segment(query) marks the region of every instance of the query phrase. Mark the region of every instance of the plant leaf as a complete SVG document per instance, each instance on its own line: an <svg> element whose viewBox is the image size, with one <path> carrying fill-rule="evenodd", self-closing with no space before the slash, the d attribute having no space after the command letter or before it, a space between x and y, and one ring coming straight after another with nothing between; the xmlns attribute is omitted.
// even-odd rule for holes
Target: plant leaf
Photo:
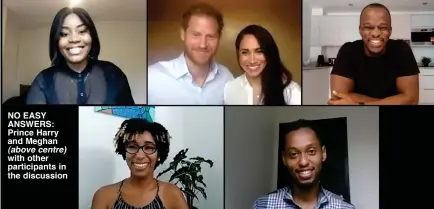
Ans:
<svg viewBox="0 0 434 209"><path fill-rule="evenodd" d="M204 198L205 199L207 199L207 196L204 188L200 187L195 187L195 189L199 191L202 195Z"/></svg>
<svg viewBox="0 0 434 209"><path fill-rule="evenodd" d="M180 187L189 202L189 207L194 208L198 207L193 206L191 200L195 199L199 200L197 194L200 193L207 200L207 196L205 188L208 186L204 183L204 178L201 172L203 163L207 164L211 167L213 167L214 163L213 161L198 156L198 157L187 158L186 154L189 150L188 148L179 151L170 163L168 168L158 174L158 177L165 173L171 171L172 174L168 182L173 182Z"/></svg>
<svg viewBox="0 0 434 209"><path fill-rule="evenodd" d="M198 198L194 192L194 191L189 188L182 188L181 191L183 191L186 196L192 197L198 200Z"/></svg>
<svg viewBox="0 0 434 209"><path fill-rule="evenodd" d="M202 157L192 157L194 158L190 158L190 160L195 160L196 162L194 163L202 164L200 163L205 163L209 164L210 167L213 167L214 162L210 160L207 160Z"/></svg>
<svg viewBox="0 0 434 209"><path fill-rule="evenodd" d="M166 173L174 169L173 168L171 165L170 167L164 170L157 175L157 178Z"/></svg>
<svg viewBox="0 0 434 209"><path fill-rule="evenodd" d="M199 175L196 180L196 181L200 183L205 187L207 187L207 186L203 180L203 176L201 175Z"/></svg>
<svg viewBox="0 0 434 209"><path fill-rule="evenodd" d="M186 149L180 150L175 156L173 159L174 160L170 163L170 167L173 167L175 170L178 166L178 164L186 158L187 158L186 153L187 153L189 149L188 148Z"/></svg>

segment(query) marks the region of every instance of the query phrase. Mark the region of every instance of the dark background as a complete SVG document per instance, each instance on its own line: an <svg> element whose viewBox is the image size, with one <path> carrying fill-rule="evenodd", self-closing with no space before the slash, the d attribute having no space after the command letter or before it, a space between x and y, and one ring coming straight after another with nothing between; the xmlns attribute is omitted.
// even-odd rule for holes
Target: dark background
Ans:
<svg viewBox="0 0 434 209"><path fill-rule="evenodd" d="M384 106L380 108L380 163L380 209L399 208L432 208L433 184L432 170L434 163L433 145L434 133L434 106Z"/></svg>
<svg viewBox="0 0 434 209"><path fill-rule="evenodd" d="M1 208L11 209L26 208L24 209L33 208L78 208L78 106L14 106L2 105L2 154L2 184L1 193L2 197ZM49 162L58 165L59 161L67 167L68 179L64 180L9 180L7 176L7 165L11 163L15 164L15 162L8 162L7 158L8 154L7 134L9 120L8 119L8 112L42 112L46 112L46 120L51 120L54 124L54 129L43 129L46 130L58 130L59 134L57 138L59 143L58 147L66 146L67 150L66 155L59 155L50 156ZM36 132L36 128L32 129Z"/></svg>
<svg viewBox="0 0 434 209"><path fill-rule="evenodd" d="M350 202L349 168L348 165L348 153L347 130L347 122L346 118L332 118L328 119L312 120L312 125L326 147L327 153L327 157L322 168L320 180L324 188L338 195L342 195L346 201ZM291 180L287 170L281 159L282 158L279 152L278 160L279 158L278 167L278 189L288 186ZM293 121L288 123L281 123L279 127L279 133L280 141L284 139L286 135L293 125Z"/></svg>

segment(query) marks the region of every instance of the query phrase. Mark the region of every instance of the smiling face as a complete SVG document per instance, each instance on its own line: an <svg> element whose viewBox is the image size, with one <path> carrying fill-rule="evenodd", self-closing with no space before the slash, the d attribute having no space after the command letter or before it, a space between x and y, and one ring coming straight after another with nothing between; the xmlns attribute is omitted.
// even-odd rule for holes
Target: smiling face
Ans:
<svg viewBox="0 0 434 209"><path fill-rule="evenodd" d="M386 45L391 35L392 30L391 25L391 19L389 14L386 9L382 8L374 7L371 8L367 7L361 16L359 32L361 36L365 46L365 52L367 56L376 56L380 55L384 53L386 49Z"/></svg>
<svg viewBox="0 0 434 209"><path fill-rule="evenodd" d="M300 187L309 187L315 184L319 180L319 176L322 166L322 162L324 162L326 158L326 152L325 147L321 147L318 139L315 133L312 129L308 128L302 128L291 132L287 134L285 148L282 154L283 163L288 169L290 174L294 179L296 184Z"/></svg>
<svg viewBox="0 0 434 209"><path fill-rule="evenodd" d="M210 16L204 15L192 15L189 21L188 26L185 30L181 27L181 38L184 42L185 48L185 54L194 64L199 65L206 65L210 63L217 52L220 37L219 36L219 27L218 23L216 19Z"/></svg>
<svg viewBox="0 0 434 209"><path fill-rule="evenodd" d="M79 64L83 62L87 61L88 55L91 49L92 39L88 29L77 15L72 13L65 18L63 22L59 41L58 42L58 47L60 52L65 59L67 63L74 64Z"/></svg>
<svg viewBox="0 0 434 209"><path fill-rule="evenodd" d="M131 171L131 175L136 177L143 178L150 175L153 175L154 169L157 162L158 156L157 147L155 142L150 132L146 131L142 134L139 134L132 138L134 139L126 143L126 160L127 164Z"/></svg>
<svg viewBox="0 0 434 209"><path fill-rule="evenodd" d="M266 59L264 54L255 36L248 34L243 37L240 43L239 52L238 51L239 57L239 63L241 67L248 77L259 77L265 68L266 64Z"/></svg>

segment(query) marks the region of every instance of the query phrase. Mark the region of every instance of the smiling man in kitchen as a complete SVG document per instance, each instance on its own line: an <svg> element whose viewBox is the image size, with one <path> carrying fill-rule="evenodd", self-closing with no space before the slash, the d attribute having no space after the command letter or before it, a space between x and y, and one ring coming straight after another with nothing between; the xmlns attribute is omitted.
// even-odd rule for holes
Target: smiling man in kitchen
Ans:
<svg viewBox="0 0 434 209"><path fill-rule="evenodd" d="M253 209L334 209L356 209L353 205L346 202L339 196L323 188L320 183L320 175L323 164L327 157L326 149L312 126L310 121L306 120L298 120L284 138L279 141L279 147L283 163L288 170L292 182L287 187L280 189L265 196L261 197L254 202Z"/></svg>
<svg viewBox="0 0 434 209"><path fill-rule="evenodd" d="M374 3L365 7L361 12L359 30L362 40L346 43L340 48L333 68L331 74L330 83L333 97L329 100L328 104L333 105L417 105L419 98L419 71L417 63L413 53L409 45L405 42L401 40L389 40L392 32L390 11L382 4Z"/></svg>

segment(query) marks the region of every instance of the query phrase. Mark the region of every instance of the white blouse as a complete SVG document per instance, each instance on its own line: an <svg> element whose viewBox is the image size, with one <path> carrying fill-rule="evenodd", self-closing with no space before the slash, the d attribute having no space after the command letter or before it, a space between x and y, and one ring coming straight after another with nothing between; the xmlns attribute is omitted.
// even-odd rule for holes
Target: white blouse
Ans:
<svg viewBox="0 0 434 209"><path fill-rule="evenodd" d="M254 105L253 89L247 79L244 73L235 79L230 81L226 83L224 90L224 105ZM284 98L287 105L301 105L301 88L296 82L292 81L284 90Z"/></svg>

